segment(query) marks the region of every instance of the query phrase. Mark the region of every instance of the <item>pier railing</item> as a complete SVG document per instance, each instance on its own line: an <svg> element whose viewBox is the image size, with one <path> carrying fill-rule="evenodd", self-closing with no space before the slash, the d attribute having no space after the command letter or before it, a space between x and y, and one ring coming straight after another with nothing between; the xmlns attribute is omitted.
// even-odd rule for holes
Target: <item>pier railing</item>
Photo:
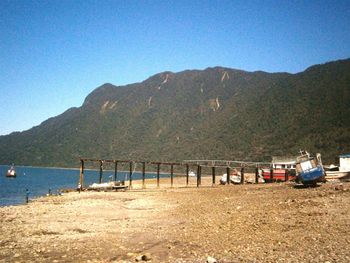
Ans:
<svg viewBox="0 0 350 263"><path fill-rule="evenodd" d="M104 168L109 167L113 167L114 172L113 179L116 183L118 172L122 171L128 175L128 180L124 181L129 189L133 189L133 184L136 167L137 166L142 168L136 173L141 174L140 180L142 189L146 189L146 183L154 185L158 188L160 187L161 183L169 187L169 180L170 182L170 187L174 187L174 178L184 178L183 186L193 186L193 178L195 181L194 186L199 187L202 185L202 178L205 177L206 186L211 185L213 186L218 184L218 177L221 177L222 173L226 173L227 177L226 183L231 184L231 173L234 169L240 178L239 183L244 184L246 174L253 175L255 180L251 181L251 183L259 183L259 170L263 167L270 167L270 163L265 163L217 160L187 160L183 162L157 162L130 160L92 159L94 158L80 158L80 173L78 189L84 190L84 180L86 163L93 164L95 167L98 163L99 177L99 183L102 183ZM147 178L146 173L148 167L148 173L154 173L154 178ZM166 179L160 180L162 175L167 174ZM119 168L123 166L123 171ZM271 175L273 179L273 169Z"/></svg>

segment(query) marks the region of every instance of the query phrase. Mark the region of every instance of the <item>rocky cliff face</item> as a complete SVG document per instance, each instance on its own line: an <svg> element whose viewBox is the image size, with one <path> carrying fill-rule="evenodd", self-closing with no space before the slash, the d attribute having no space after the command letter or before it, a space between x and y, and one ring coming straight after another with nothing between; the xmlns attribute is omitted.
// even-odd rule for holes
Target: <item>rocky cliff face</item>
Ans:
<svg viewBox="0 0 350 263"><path fill-rule="evenodd" d="M13 163L28 165L52 165L67 166L78 165L78 156L105 158L159 160L213 159L270 160L270 155L293 155L300 149L307 149L312 152L321 152L326 161L333 161L337 154L350 151L350 59L314 66L299 74L250 72L219 67L211 68L202 71L190 70L178 73L166 72L155 75L142 82L120 87L109 84L102 85L89 94L80 108L73 108L56 117L48 119L40 125L22 133L15 133L0 137L0 163Z"/></svg>

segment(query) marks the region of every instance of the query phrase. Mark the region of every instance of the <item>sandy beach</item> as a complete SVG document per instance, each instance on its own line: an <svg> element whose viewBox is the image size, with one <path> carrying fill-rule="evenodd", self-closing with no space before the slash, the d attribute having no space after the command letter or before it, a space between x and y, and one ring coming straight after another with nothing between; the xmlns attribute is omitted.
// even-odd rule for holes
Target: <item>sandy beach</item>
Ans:
<svg viewBox="0 0 350 263"><path fill-rule="evenodd" d="M0 262L135 262L142 259L151 262L206 262L208 256L215 258L218 262L350 262L350 183L327 183L315 188L295 188L293 183L255 184L215 186L162 188L140 189L115 192L73 192L58 196L50 196L37 199L26 205L0 207L1 228L0 247Z"/></svg>

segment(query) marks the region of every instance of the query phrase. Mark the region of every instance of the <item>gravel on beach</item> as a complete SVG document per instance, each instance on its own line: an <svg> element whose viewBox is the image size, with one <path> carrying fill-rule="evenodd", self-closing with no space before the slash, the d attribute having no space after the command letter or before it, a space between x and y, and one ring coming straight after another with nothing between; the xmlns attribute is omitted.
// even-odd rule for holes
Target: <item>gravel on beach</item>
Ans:
<svg viewBox="0 0 350 263"><path fill-rule="evenodd" d="M58 196L49 196L36 199L26 205L0 207L0 262L134 262L138 261L159 262L204 262L211 260L224 262L350 262L350 183L333 182L314 187L295 187L293 183L229 185L209 187L167 188L123 191L117 192L73 192Z"/></svg>

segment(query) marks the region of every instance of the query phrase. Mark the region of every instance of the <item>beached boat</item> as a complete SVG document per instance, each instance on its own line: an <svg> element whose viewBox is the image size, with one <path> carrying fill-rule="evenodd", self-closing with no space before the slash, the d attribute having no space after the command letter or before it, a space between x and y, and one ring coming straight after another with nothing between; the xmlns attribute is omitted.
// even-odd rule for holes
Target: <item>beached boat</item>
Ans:
<svg viewBox="0 0 350 263"><path fill-rule="evenodd" d="M16 173L14 165L12 165L10 169L9 168L6 174L6 177L16 177Z"/></svg>
<svg viewBox="0 0 350 263"><path fill-rule="evenodd" d="M230 177L230 183L235 184L240 184L241 182L241 177L236 174L231 174ZM227 173L224 173L220 179L220 184L225 185L227 182Z"/></svg>
<svg viewBox="0 0 350 263"><path fill-rule="evenodd" d="M324 169L326 172L329 171L338 171L339 170L339 166L337 166L332 164L330 165L324 165Z"/></svg>
<svg viewBox="0 0 350 263"><path fill-rule="evenodd" d="M317 154L316 157L311 157L309 153L306 151L301 151L300 154L301 155L297 157L296 167L296 171L297 175L296 178L296 182L300 182L305 185L316 185L318 181L319 182L324 182L325 180L325 172L322 163L320 154Z"/></svg>
<svg viewBox="0 0 350 263"><path fill-rule="evenodd" d="M120 182L121 181L110 181L112 182L100 183L94 183L88 186L87 190L103 191L114 190L124 190L128 188L128 186L125 186L124 181ZM81 187L79 184L78 189L78 190L82 188Z"/></svg>
<svg viewBox="0 0 350 263"><path fill-rule="evenodd" d="M347 181L350 180L350 154L344 154L339 156L339 166L331 165L325 168L326 177L326 180L343 180Z"/></svg>
<svg viewBox="0 0 350 263"><path fill-rule="evenodd" d="M233 169L230 174L230 183L236 184L240 184L241 182L241 176L240 172L239 172L235 169ZM223 185L227 183L228 182L227 173L224 173L221 178L220 180L220 184L224 184Z"/></svg>
<svg viewBox="0 0 350 263"><path fill-rule="evenodd" d="M350 171L326 171L326 180L349 180L350 182Z"/></svg>
<svg viewBox="0 0 350 263"><path fill-rule="evenodd" d="M294 180L295 178L294 173L293 173L287 169L272 169L272 177L271 174L271 169L262 169L262 175L264 179L266 182L277 181L284 181Z"/></svg>
<svg viewBox="0 0 350 263"><path fill-rule="evenodd" d="M196 173L192 171L190 171L189 174L190 177L196 177Z"/></svg>

